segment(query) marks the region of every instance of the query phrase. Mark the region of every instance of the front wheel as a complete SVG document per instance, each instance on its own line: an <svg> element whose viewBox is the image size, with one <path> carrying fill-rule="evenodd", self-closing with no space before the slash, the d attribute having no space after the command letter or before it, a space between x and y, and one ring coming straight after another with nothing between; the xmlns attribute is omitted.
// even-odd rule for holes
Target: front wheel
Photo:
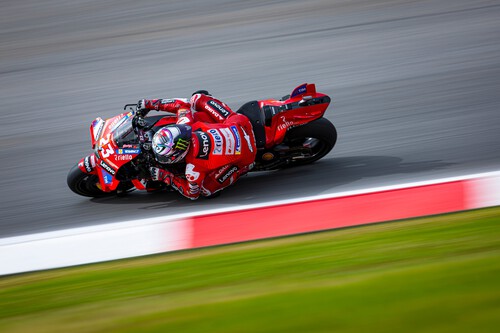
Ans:
<svg viewBox="0 0 500 333"><path fill-rule="evenodd" d="M327 118L320 118L304 125L291 129L287 134L285 140L291 151L294 151L291 163L293 166L309 164L322 158L330 152L336 144L337 138L337 132L335 127Z"/></svg>
<svg viewBox="0 0 500 333"><path fill-rule="evenodd" d="M91 197L100 197L112 195L116 194L116 191L110 192L104 192L98 187L99 183L99 179L97 175L89 174L85 173L81 171L77 164L69 172L67 178L67 183L69 187L73 192L82 196Z"/></svg>

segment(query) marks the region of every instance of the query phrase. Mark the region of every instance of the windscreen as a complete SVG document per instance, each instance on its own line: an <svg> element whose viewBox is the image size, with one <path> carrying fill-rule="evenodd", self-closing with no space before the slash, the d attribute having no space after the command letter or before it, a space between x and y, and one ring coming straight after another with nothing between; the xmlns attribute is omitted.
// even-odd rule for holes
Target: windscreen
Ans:
<svg viewBox="0 0 500 333"><path fill-rule="evenodd" d="M125 116L125 119L112 131L113 137L115 142L118 147L123 147L124 145L137 144L138 142L138 138L133 129L132 123L133 117L129 116Z"/></svg>

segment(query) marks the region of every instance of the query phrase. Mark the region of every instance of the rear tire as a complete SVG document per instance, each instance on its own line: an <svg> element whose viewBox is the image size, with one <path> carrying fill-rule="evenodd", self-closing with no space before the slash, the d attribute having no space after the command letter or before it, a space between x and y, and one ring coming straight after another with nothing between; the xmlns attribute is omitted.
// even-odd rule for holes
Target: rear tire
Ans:
<svg viewBox="0 0 500 333"><path fill-rule="evenodd" d="M327 118L320 118L304 125L291 129L287 134L285 140L286 144L290 146L290 148L303 146L304 142L309 139L316 139L317 143L312 147L310 156L306 156L299 158L293 160L290 166L295 166L309 164L321 159L331 151L335 145L337 140L337 132L335 127Z"/></svg>
<svg viewBox="0 0 500 333"><path fill-rule="evenodd" d="M67 183L69 187L73 192L82 196L91 197L100 197L114 195L116 194L116 191L110 192L104 192L96 186L98 185L99 179L97 175L84 173L76 164L69 172L67 178Z"/></svg>

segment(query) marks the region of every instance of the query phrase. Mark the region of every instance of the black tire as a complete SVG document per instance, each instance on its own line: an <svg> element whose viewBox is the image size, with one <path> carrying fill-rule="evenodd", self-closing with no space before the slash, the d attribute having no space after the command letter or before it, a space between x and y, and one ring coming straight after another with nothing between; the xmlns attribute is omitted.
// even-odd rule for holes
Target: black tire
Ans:
<svg viewBox="0 0 500 333"><path fill-rule="evenodd" d="M311 155L301 158L293 160L291 166L303 165L312 163L322 158L330 152L336 144L337 138L337 132L335 127L327 118L320 118L304 125L292 129L286 134L285 142L291 147L302 147L303 143L308 139L317 139L318 141L315 146L311 150Z"/></svg>
<svg viewBox="0 0 500 333"><path fill-rule="evenodd" d="M116 191L110 192L104 192L97 187L99 180L97 175L87 174L81 171L77 164L69 172L67 178L67 183L69 187L73 192L82 196L91 197L100 197L114 195L116 194Z"/></svg>

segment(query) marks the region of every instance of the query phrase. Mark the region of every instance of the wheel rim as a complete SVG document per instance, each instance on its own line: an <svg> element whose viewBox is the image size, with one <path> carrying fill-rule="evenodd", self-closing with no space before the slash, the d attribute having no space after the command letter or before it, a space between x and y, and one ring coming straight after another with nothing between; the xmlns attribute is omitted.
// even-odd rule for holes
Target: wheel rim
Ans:
<svg viewBox="0 0 500 333"><path fill-rule="evenodd" d="M321 158L329 152L330 148L328 144L324 141L319 138L309 137L305 137L305 138L293 140L291 143L291 147L302 153L302 157L300 155L292 157L292 160L296 162L307 162L314 161ZM315 140L315 144L311 147L303 147L306 142Z"/></svg>
<svg viewBox="0 0 500 333"><path fill-rule="evenodd" d="M95 175L88 175L84 177L76 184L77 189L83 193L96 194L100 193L102 192L100 188L98 187L99 181L98 177Z"/></svg>

